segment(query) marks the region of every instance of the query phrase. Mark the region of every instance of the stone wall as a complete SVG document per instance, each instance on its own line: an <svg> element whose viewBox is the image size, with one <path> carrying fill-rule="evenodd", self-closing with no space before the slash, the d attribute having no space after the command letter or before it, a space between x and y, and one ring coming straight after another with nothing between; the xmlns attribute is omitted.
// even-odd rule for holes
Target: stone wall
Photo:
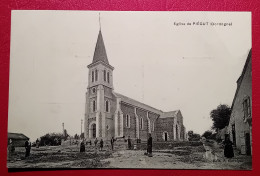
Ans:
<svg viewBox="0 0 260 176"><path fill-rule="evenodd" d="M147 111L141 110L142 109L137 109L137 115L139 119L139 131L140 139L143 140L147 140L148 136L148 124L147 115ZM143 120L143 128L141 128L141 117Z"/></svg>
<svg viewBox="0 0 260 176"><path fill-rule="evenodd" d="M132 138L136 138L136 121L134 107L124 104L121 104L121 109L123 112L123 130L124 132L123 134L127 139L129 135L131 139ZM130 117L130 127L127 127L126 120L126 116L129 115Z"/></svg>
<svg viewBox="0 0 260 176"><path fill-rule="evenodd" d="M155 132L157 137L157 141L164 141L164 132L167 132L168 135L167 140L169 141L173 141L174 138L173 133L174 118L172 117L168 117L170 118L158 118L156 122Z"/></svg>

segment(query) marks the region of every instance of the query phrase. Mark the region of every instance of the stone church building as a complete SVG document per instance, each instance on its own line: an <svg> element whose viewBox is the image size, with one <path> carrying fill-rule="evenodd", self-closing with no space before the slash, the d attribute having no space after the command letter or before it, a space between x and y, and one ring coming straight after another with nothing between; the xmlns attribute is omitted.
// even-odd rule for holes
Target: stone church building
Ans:
<svg viewBox="0 0 260 176"><path fill-rule="evenodd" d="M130 136L131 139L136 139L147 140L148 134L151 133L154 141L183 141L186 137L185 128L183 124L183 118L180 110L165 112L157 109L115 92L113 85L113 73L114 67L110 65L108 59L101 31L100 29L98 36L92 63L88 65L89 72L88 77L88 85L86 95L84 130L85 138L89 139L98 138L109 139L112 137L126 137Z"/></svg>

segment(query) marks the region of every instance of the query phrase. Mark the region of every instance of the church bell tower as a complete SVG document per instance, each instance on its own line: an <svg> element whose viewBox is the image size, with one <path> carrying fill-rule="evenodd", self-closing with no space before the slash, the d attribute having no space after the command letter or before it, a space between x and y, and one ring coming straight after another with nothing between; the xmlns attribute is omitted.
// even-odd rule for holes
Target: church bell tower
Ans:
<svg viewBox="0 0 260 176"><path fill-rule="evenodd" d="M86 96L85 119L85 138L104 138L108 137L109 124L107 118L109 118L112 100L109 96L113 90L113 72L114 68L109 63L103 39L102 33L100 28L97 40L93 58L92 63L87 66L89 70L88 79L88 84Z"/></svg>

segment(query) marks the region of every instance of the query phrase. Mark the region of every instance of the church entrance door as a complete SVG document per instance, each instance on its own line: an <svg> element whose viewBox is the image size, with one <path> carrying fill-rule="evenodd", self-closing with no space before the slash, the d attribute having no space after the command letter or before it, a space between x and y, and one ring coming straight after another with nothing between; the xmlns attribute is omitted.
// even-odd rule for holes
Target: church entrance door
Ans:
<svg viewBox="0 0 260 176"><path fill-rule="evenodd" d="M167 141L167 133L165 131L164 136L165 141Z"/></svg>

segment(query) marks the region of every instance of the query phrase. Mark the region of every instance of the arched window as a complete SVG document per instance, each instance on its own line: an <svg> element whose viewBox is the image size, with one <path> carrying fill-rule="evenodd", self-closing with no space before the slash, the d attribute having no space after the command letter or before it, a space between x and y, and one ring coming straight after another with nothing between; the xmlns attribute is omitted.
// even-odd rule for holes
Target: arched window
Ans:
<svg viewBox="0 0 260 176"><path fill-rule="evenodd" d="M140 129L143 129L143 119L144 118L140 117Z"/></svg>
<svg viewBox="0 0 260 176"><path fill-rule="evenodd" d="M130 128L130 116L128 115L126 115L126 127Z"/></svg>
<svg viewBox="0 0 260 176"><path fill-rule="evenodd" d="M111 73L107 72L107 82L110 83L110 74Z"/></svg>
<svg viewBox="0 0 260 176"><path fill-rule="evenodd" d="M250 97L246 97L243 101L243 105L244 119L246 119L251 116L251 110Z"/></svg>
<svg viewBox="0 0 260 176"><path fill-rule="evenodd" d="M92 105L92 112L95 112L96 110L96 102L97 101L93 100Z"/></svg>
<svg viewBox="0 0 260 176"><path fill-rule="evenodd" d="M92 82L94 82L94 71L93 70L91 75L92 77Z"/></svg>
<svg viewBox="0 0 260 176"><path fill-rule="evenodd" d="M106 70L104 70L104 81L106 81Z"/></svg>
<svg viewBox="0 0 260 176"><path fill-rule="evenodd" d="M152 121L152 131L154 131L154 121Z"/></svg>
<svg viewBox="0 0 260 176"><path fill-rule="evenodd" d="M105 103L105 108L106 112L110 112L110 105L108 100L106 100Z"/></svg>
<svg viewBox="0 0 260 176"><path fill-rule="evenodd" d="M98 70L95 70L95 81L99 80L98 79Z"/></svg>

